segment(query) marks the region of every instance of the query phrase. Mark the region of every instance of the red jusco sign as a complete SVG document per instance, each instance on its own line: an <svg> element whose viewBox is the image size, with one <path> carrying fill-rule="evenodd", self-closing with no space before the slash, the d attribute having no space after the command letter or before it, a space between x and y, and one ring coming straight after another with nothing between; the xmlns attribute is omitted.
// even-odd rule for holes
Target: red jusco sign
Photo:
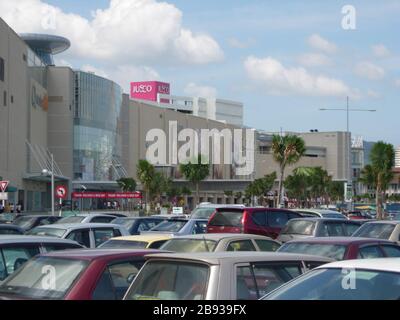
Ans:
<svg viewBox="0 0 400 320"><path fill-rule="evenodd" d="M79 199L140 199L143 197L142 196L141 192L73 192L72 194L72 198Z"/></svg>

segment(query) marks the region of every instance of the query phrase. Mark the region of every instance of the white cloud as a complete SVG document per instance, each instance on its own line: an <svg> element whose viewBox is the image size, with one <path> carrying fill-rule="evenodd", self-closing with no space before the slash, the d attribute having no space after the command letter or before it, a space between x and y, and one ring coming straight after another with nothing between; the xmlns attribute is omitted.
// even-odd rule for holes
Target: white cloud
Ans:
<svg viewBox="0 0 400 320"><path fill-rule="evenodd" d="M235 48L240 49L248 48L249 47L255 43L255 39L251 38L248 39L244 41L238 39L234 37L228 39L228 43L231 47Z"/></svg>
<svg viewBox="0 0 400 320"><path fill-rule="evenodd" d="M395 86L399 87L400 89L400 79L396 79L394 82Z"/></svg>
<svg viewBox="0 0 400 320"><path fill-rule="evenodd" d="M185 94L191 96L196 97L211 98L215 98L217 95L217 91L215 88L208 86L202 86L192 82L187 85L184 90Z"/></svg>
<svg viewBox="0 0 400 320"><path fill-rule="evenodd" d="M318 50L322 51L326 53L331 54L335 53L337 51L337 47L334 43L330 42L319 35L317 34L313 34L308 38L308 42L311 47Z"/></svg>
<svg viewBox="0 0 400 320"><path fill-rule="evenodd" d="M55 34L67 37L72 43L69 54L75 57L108 61L114 63L125 64L129 62L142 63L150 62L163 64L173 61L180 63L203 64L222 60L224 55L218 43L211 37L205 34L196 34L182 26L182 12L171 4L154 0L111 0L108 8L93 12L93 17L89 20L79 15L62 12L60 8L46 4L40 0L29 0L7 1L1 0L0 5L0 13L3 19L17 32L34 32Z"/></svg>
<svg viewBox="0 0 400 320"><path fill-rule="evenodd" d="M54 60L56 66L61 66L68 67L72 69L73 67L73 65L68 61L64 59L60 59L56 57L55 56Z"/></svg>
<svg viewBox="0 0 400 320"><path fill-rule="evenodd" d="M370 80L379 80L385 77L385 70L382 68L370 62L366 61L357 64L354 70L357 75L361 77L366 78Z"/></svg>
<svg viewBox="0 0 400 320"><path fill-rule="evenodd" d="M372 90L368 90L367 92L367 96L371 98L379 98L381 97L380 93L377 92Z"/></svg>
<svg viewBox="0 0 400 320"><path fill-rule="evenodd" d="M251 56L245 60L244 65L248 77L263 88L267 93L279 95L284 94L293 94L313 96L335 96L354 95L354 92L347 87L342 81L324 76L310 74L306 69L301 67L293 68L288 68L284 66L277 60L270 57L264 58L259 58Z"/></svg>
<svg viewBox="0 0 400 320"><path fill-rule="evenodd" d="M139 66L123 65L113 69L109 71L110 77L112 79L117 83L123 87L125 93L130 93L130 82L139 81L145 81L160 80L161 78L158 72L152 68L147 66Z"/></svg>
<svg viewBox="0 0 400 320"><path fill-rule="evenodd" d="M372 46L372 50L373 54L377 57L386 57L390 55L390 51L382 44L380 44Z"/></svg>
<svg viewBox="0 0 400 320"><path fill-rule="evenodd" d="M97 75L98 76L102 77L107 78L109 77L107 73L103 70L99 68L95 67L91 65L83 65L81 68L81 70L89 73L93 73Z"/></svg>
<svg viewBox="0 0 400 320"><path fill-rule="evenodd" d="M332 62L330 58L323 54L313 53L308 53L300 56L298 60L300 64L301 64L308 67L313 67L331 65Z"/></svg>

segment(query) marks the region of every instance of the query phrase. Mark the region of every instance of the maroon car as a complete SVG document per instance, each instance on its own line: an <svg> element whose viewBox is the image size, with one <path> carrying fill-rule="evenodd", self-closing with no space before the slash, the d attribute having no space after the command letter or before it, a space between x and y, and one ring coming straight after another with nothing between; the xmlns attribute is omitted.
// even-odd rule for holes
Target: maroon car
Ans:
<svg viewBox="0 0 400 320"><path fill-rule="evenodd" d="M278 252L301 253L329 257L338 260L361 259L392 257L400 257L400 246L393 242L386 240L366 238L346 237L319 237L315 238L307 238L303 240L294 240L287 242L278 249Z"/></svg>
<svg viewBox="0 0 400 320"><path fill-rule="evenodd" d="M29 261L0 285L0 299L36 299L91 300L120 300L144 263L144 256L148 254L162 252L158 250L106 249L80 249L76 250L60 251L39 255Z"/></svg>
<svg viewBox="0 0 400 320"><path fill-rule="evenodd" d="M276 209L259 207L255 208L217 208L210 218L207 227L207 233L242 233L264 235L276 239L278 236L281 230L290 219L303 217L299 213L283 209Z"/></svg>

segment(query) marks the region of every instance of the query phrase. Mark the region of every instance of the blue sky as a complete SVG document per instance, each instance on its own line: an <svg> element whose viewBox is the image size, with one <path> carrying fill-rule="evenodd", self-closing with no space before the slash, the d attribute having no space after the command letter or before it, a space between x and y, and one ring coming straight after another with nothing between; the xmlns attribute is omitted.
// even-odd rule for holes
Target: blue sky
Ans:
<svg viewBox="0 0 400 320"><path fill-rule="evenodd" d="M367 140L384 140L400 146L399 122L400 116L399 102L400 94L400 43L398 33L400 29L400 2L395 0L375 1L294 1L220 0L216 1L165 0L181 13L180 26L193 32L205 34L217 43L219 50L215 49L207 62L201 63L172 59L159 60L170 54L165 51L151 61L132 55L132 59L124 62L124 66L144 66L160 79L171 83L173 94L186 94L188 84L192 83L200 90L216 91L219 98L243 101L245 108L245 124L269 131L305 131L316 129L321 131L346 130L345 112L319 112L319 108L345 108L346 95L351 94L351 107L378 109L377 113L352 113L350 125L353 133L362 136ZM93 12L97 9L107 10L110 2L106 0L87 1L69 0L42 0L48 4L57 7L65 13L73 13L91 21ZM86 57L80 50L80 54L65 53L57 58L77 68L89 65L95 70L105 70L105 74L110 77L113 73L110 66L119 64L122 58L108 59ZM349 4L355 6L357 22L356 30L344 30L341 25L343 6ZM127 89L129 75L119 73L115 78ZM153 26L146 24L143 31L147 32ZM136 25L133 16L131 28L141 28ZM145 50L147 44L143 43L137 50ZM158 25L160 16L150 23ZM265 73L261 76L257 74L257 68ZM306 85L302 82L310 82L311 89ZM223 58L217 55L219 51L223 52ZM153 55L152 48L146 54Z"/></svg>

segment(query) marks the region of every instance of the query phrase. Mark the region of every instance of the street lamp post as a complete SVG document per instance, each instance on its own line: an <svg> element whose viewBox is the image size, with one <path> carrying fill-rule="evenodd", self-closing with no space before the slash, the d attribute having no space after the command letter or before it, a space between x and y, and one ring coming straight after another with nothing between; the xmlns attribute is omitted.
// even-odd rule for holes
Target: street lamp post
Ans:
<svg viewBox="0 0 400 320"><path fill-rule="evenodd" d="M318 110L323 111L345 111L346 113L346 123L347 145L347 149L346 164L348 172L347 181L348 185L351 184L352 186L351 169L351 147L350 126L350 112L376 112L376 110L374 109L350 109L349 106L349 98L347 95L346 102L346 108L321 108ZM350 210L352 206L352 205L352 198L349 204Z"/></svg>
<svg viewBox="0 0 400 320"><path fill-rule="evenodd" d="M54 157L52 153L51 155L51 170L50 172L46 169L44 169L43 168L42 173L48 175L50 174L51 178L51 211L53 217L55 214L55 200L54 202L55 195L54 170Z"/></svg>

